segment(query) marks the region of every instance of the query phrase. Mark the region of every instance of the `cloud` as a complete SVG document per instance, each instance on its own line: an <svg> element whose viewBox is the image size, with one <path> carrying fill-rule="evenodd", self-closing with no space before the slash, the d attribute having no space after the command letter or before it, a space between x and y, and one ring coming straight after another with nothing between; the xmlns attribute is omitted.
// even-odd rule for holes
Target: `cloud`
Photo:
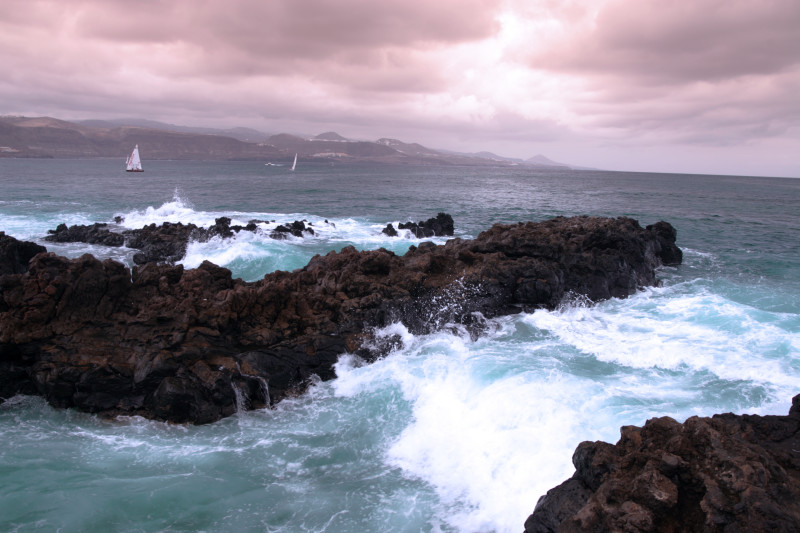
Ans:
<svg viewBox="0 0 800 533"><path fill-rule="evenodd" d="M800 25L800 4L793 0L694 0L690 2L665 2L654 0L635 1L613 0L602 5L596 13L589 12L580 26L571 28L553 41L544 54L534 54L530 62L537 68L584 73L616 73L654 84L694 81L711 81L741 76L776 73L800 63L800 49L797 43L797 30Z"/></svg>
<svg viewBox="0 0 800 533"><path fill-rule="evenodd" d="M800 137L800 52L795 35L800 24L800 4L793 0L695 0L686 3L645 0L358 0L142 0L135 3L119 0L5 0L0 18L0 113L48 114L65 118L106 118L132 115L190 125L248 126L274 132L340 129L343 134L365 138L410 135L406 140L474 152L486 148L524 158L543 150L533 145L577 143L589 154L669 146L678 153L681 147L753 147L772 138L782 147Z"/></svg>
<svg viewBox="0 0 800 533"><path fill-rule="evenodd" d="M183 61L186 75L207 76L253 76L266 74L311 75L325 73L313 70L332 63L352 69L384 70L408 65L426 49L489 37L497 28L493 15L494 2L487 0L443 0L427 3L393 0L377 2L370 0L299 0L287 1L231 0L226 2L177 0L151 0L133 5L128 2L100 0L84 0L76 11L73 28L77 38L132 45L153 50L168 49L176 51Z"/></svg>
<svg viewBox="0 0 800 533"><path fill-rule="evenodd" d="M526 25L532 33L538 29L536 46L523 55L525 64L531 69L574 80L580 88L567 95L575 129L612 140L628 139L633 143L737 144L771 136L797 133L800 80L800 47L797 40L797 30L800 26L800 4L792 0L696 0L692 2L678 2L609 0L580 6L569 5L569 16L554 10L556 23L543 26L539 20L529 20Z"/></svg>

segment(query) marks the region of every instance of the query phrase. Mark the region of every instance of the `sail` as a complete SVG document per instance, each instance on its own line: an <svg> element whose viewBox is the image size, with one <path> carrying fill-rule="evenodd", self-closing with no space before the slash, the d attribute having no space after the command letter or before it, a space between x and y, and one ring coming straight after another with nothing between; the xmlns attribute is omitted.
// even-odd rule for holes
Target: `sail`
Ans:
<svg viewBox="0 0 800 533"><path fill-rule="evenodd" d="M131 172L143 172L137 144L128 158L126 164L126 171Z"/></svg>
<svg viewBox="0 0 800 533"><path fill-rule="evenodd" d="M293 164L290 170L293 171L295 170L297 162L297 156L298 158L297 152L295 155Z"/></svg>

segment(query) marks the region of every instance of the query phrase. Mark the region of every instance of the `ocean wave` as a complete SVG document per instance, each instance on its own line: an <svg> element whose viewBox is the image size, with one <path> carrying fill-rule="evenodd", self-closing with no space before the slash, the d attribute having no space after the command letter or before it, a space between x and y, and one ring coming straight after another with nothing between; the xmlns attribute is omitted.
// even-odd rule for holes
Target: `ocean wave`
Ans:
<svg viewBox="0 0 800 533"><path fill-rule="evenodd" d="M368 366L352 355L342 357L337 368L337 378L331 385L338 397L376 396L388 388L398 390L411 409L411 415L402 431L390 444L385 457L388 465L401 469L409 477L423 480L434 488L442 506L440 520L457 530L515 531L528 512L531 504L557 480L570 476L572 468L569 458L574 443L587 438L608 437L604 430L609 421L607 415L597 415L596 404L603 395L598 384L559 371L549 345L531 336L519 323L519 317L505 317L499 321L490 338L471 340L469 336L446 331L428 335L413 336L401 324L394 324L378 333L398 338L397 349L385 358Z"/></svg>
<svg viewBox="0 0 800 533"><path fill-rule="evenodd" d="M527 323L552 335L577 350L579 354L591 356L600 361L637 369L653 368L683 372L706 372L723 380L769 386L789 396L800 380L800 373L796 367L800 337L800 318L792 314L767 311L736 301L691 282L686 287L682 284L670 287L648 289L624 300L614 299L592 306L571 306L553 312L537 311L523 318Z"/></svg>

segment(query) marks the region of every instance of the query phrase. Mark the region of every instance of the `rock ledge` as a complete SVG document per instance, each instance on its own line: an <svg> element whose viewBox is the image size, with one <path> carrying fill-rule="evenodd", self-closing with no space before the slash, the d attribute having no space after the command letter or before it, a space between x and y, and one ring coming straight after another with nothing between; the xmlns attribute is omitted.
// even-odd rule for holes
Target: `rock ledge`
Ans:
<svg viewBox="0 0 800 533"><path fill-rule="evenodd" d="M643 427L626 426L621 429L621 437L616 445L600 442L584 442L579 445L572 458L576 471L572 477L540 498L533 513L525 523L525 533L547 533L623 531L636 532L800 532L800 395L794 397L788 416L768 416L721 414L710 418L690 417L683 425L668 417L649 419Z"/></svg>
<svg viewBox="0 0 800 533"><path fill-rule="evenodd" d="M303 389L313 375L326 379L334 378L334 365L342 352L356 353L369 362L392 348L392 342L375 342L372 330L400 321L417 335L456 323L478 336L487 318L537 308L555 308L567 293L582 295L592 300L628 296L640 287L656 284L655 267L680 262L681 252L675 244L675 229L664 221L644 228L630 218L572 217L533 223L494 226L473 240L452 239L442 246L424 242L401 257L383 249L359 252L352 247L313 258L306 267L292 272L273 272L254 284L232 279L230 271L207 262L189 271L178 265L150 263L131 269L111 260L100 261L89 254L72 260L49 253L37 253L26 265L19 265L37 249L7 241L11 266L0 274L0 399L20 393L42 395L54 406L75 408L108 416L137 415L176 422L209 423L242 409L261 408Z"/></svg>

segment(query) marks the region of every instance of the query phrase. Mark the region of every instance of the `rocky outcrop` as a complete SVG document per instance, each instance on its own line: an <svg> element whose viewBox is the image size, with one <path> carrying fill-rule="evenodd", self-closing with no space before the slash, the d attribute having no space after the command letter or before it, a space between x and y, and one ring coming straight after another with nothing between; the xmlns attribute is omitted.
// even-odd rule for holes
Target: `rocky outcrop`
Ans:
<svg viewBox="0 0 800 533"><path fill-rule="evenodd" d="M174 223L166 222L158 226L154 223L139 229L125 231L125 243L127 247L139 250L133 257L133 262L138 265L143 265L150 262L162 262L173 263L179 261L185 256L189 241L201 228L193 224Z"/></svg>
<svg viewBox="0 0 800 533"><path fill-rule="evenodd" d="M282 224L276 227L270 235L271 238L276 239L285 239L290 235L297 237L304 237L306 233L310 235L314 235L314 231L310 223L307 227L304 221L295 221L290 224Z"/></svg>
<svg viewBox="0 0 800 533"><path fill-rule="evenodd" d="M125 238L122 234L111 231L106 223L96 223L92 225L80 225L68 226L63 223L58 225L55 230L49 230L47 235L44 239L45 241L62 243L71 242L84 242L90 244L98 244L116 247L122 246L125 242Z"/></svg>
<svg viewBox="0 0 800 533"><path fill-rule="evenodd" d="M0 230L0 276L8 274L21 274L27 271L29 262L36 254L47 251L44 247L31 242L22 242L10 237Z"/></svg>
<svg viewBox="0 0 800 533"><path fill-rule="evenodd" d="M454 233L454 223L452 217L445 213L439 213L436 218L431 218L426 221L399 223L398 228L402 230L409 230L417 239L427 238L435 236L452 236ZM392 237L398 236L398 233L391 223L381 231L386 235Z"/></svg>
<svg viewBox="0 0 800 533"><path fill-rule="evenodd" d="M205 228L190 224L164 222L159 227L154 223L139 229L113 231L104 223L96 223L92 225L80 225L68 226L62 223L54 230L50 230L44 240L51 242L80 242L118 247L123 245L140 251L134 254L133 262L139 266L151 262L174 263L184 258L189 241L206 242L214 237L230 238L241 231L257 232L258 228L257 224L264 221L251 221L245 226L231 224L231 219L227 217L215 218L215 224ZM301 237L314 234L314 230L303 221L294 222L277 226L269 235L272 239L285 239L290 235ZM116 222L121 223L124 219L117 217Z"/></svg>
<svg viewBox="0 0 800 533"><path fill-rule="evenodd" d="M0 398L20 393L41 394L53 405L110 415L129 414L179 422L206 423L231 414L238 408L262 408L302 389L313 374L325 380L334 377L333 366L340 354L353 351L370 361L392 345L374 341L371 330L401 320L413 333L423 333L451 324L462 324L477 335L487 318L534 308L554 308L568 292L596 299L628 296L640 287L656 284L655 269L668 257L673 265L681 256L666 222L643 228L633 219L576 217L533 223L494 226L473 240L450 239L444 246L424 242L401 257L383 249L359 252L352 247L313 258L306 267L290 273L278 271L253 284L232 279L230 271L207 262L192 271L173 265L150 263L129 270L119 263L87 256L71 260L46 252L33 257L26 272L0 276Z"/></svg>
<svg viewBox="0 0 800 533"><path fill-rule="evenodd" d="M626 531L635 532L800 532L800 395L794 397L788 416L767 416L723 414L709 418L691 417L682 424L668 417L649 419L643 427L626 426L621 429L621 438L616 445L600 442L585 442L579 445L572 458L576 471L572 477L540 498L533 513L525 523L525 533Z"/></svg>

